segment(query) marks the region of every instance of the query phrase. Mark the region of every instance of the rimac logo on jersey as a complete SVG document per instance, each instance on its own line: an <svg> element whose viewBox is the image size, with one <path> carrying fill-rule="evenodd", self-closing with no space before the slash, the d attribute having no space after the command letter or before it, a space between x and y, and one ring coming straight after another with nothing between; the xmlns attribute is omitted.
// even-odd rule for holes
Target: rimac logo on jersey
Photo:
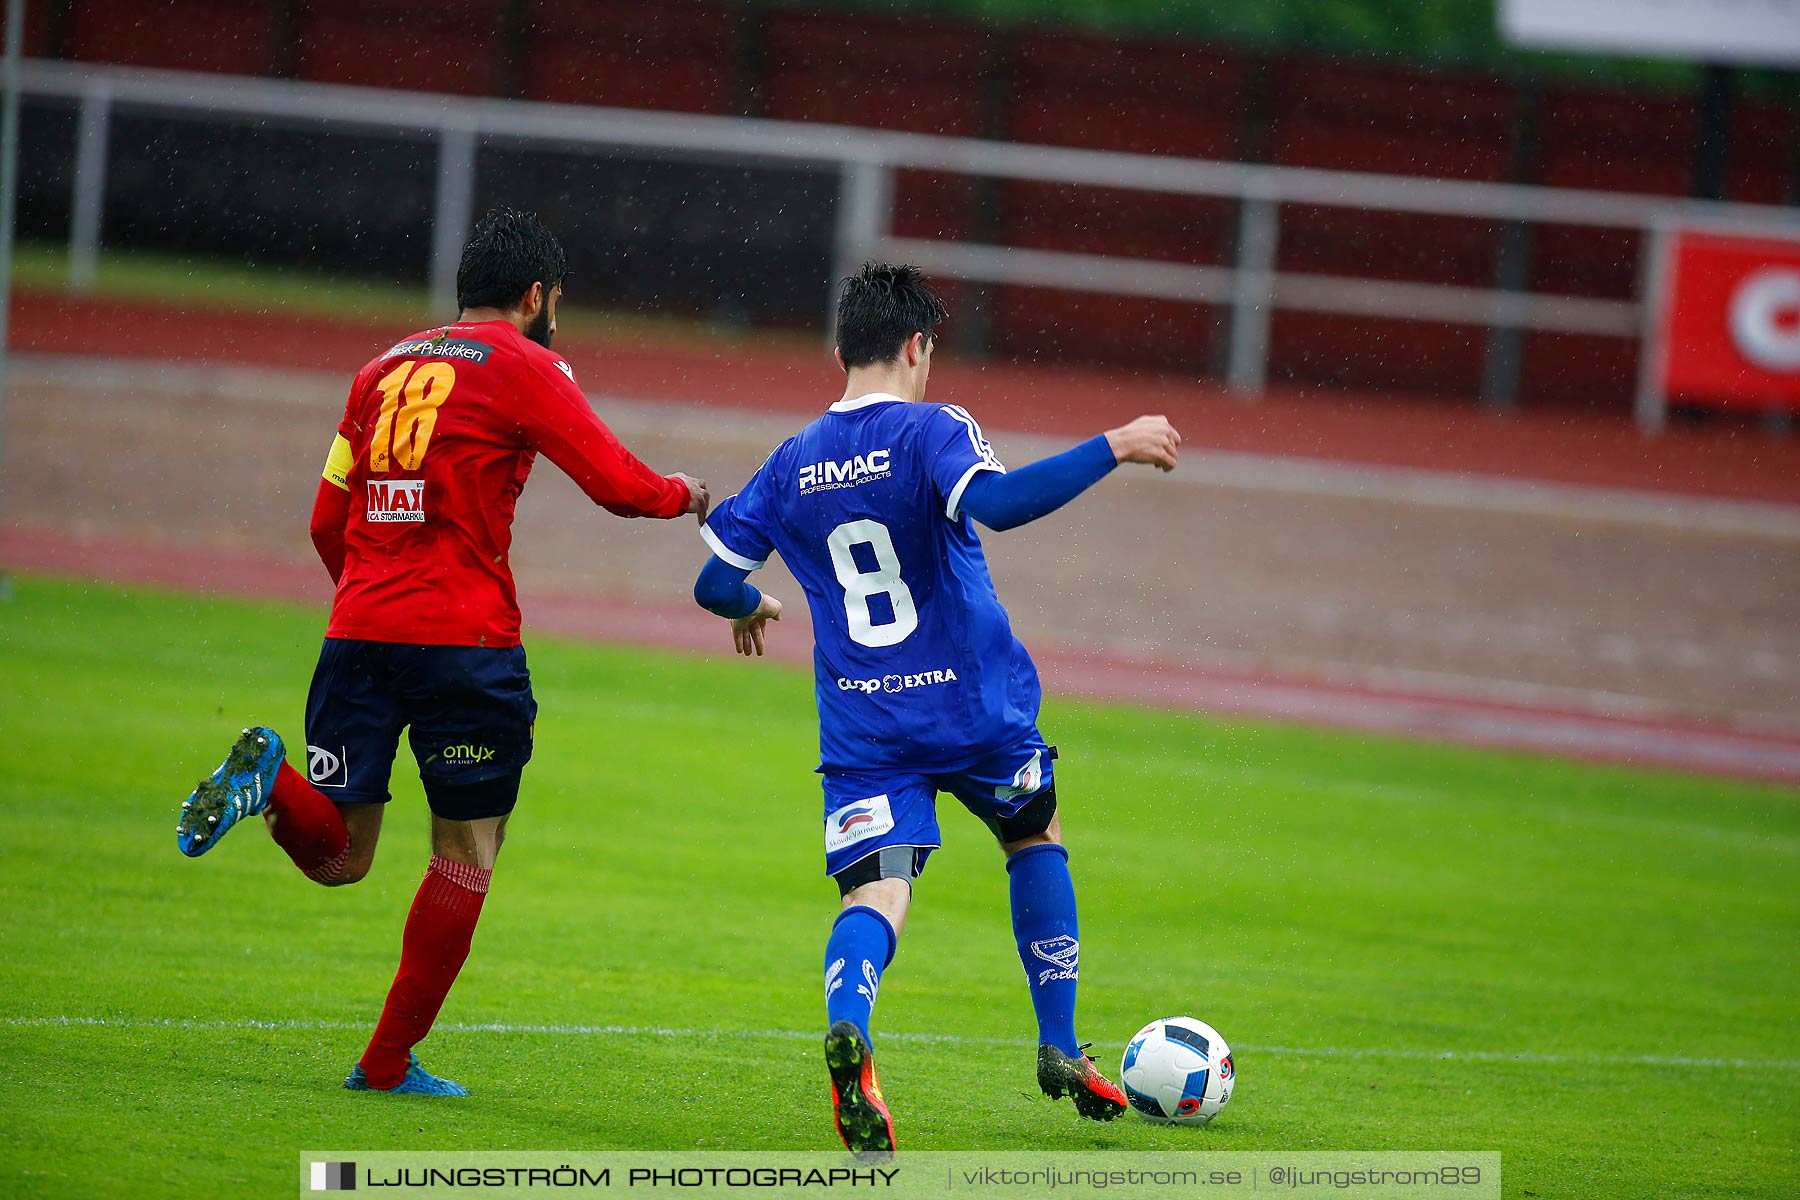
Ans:
<svg viewBox="0 0 1800 1200"><path fill-rule="evenodd" d="M894 822L888 796L884 794L843 806L825 817L825 850L829 853L868 838L877 836L893 830Z"/></svg>
<svg viewBox="0 0 1800 1200"><path fill-rule="evenodd" d="M422 523L426 520L423 505L424 480L372 480L368 482L367 520L372 523Z"/></svg>
<svg viewBox="0 0 1800 1200"><path fill-rule="evenodd" d="M887 477L891 474L891 451L885 448L840 461L830 461L804 465L799 469L798 480L799 493L803 495L819 490L848 488Z"/></svg>

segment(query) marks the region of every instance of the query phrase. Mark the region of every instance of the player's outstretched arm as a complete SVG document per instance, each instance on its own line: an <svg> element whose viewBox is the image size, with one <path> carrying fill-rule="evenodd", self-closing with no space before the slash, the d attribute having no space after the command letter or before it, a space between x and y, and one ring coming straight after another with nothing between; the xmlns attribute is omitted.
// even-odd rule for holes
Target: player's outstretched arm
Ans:
<svg viewBox="0 0 1800 1200"><path fill-rule="evenodd" d="M747 581L748 571L726 562L715 555L705 563L695 584L694 597L699 606L731 621L735 648L741 654L760 656L764 654L764 629L768 621L780 619L782 608L780 601L761 592Z"/></svg>
<svg viewBox="0 0 1800 1200"><path fill-rule="evenodd" d="M1067 504L1122 463L1141 463L1169 471L1176 465L1180 436L1163 416L1146 416L1080 444L1066 451L1007 474L991 471L977 473L964 488L958 508L991 529L1003 531L1034 521Z"/></svg>
<svg viewBox="0 0 1800 1200"><path fill-rule="evenodd" d="M521 397L520 424L527 443L565 472L592 500L617 516L668 519L693 512L703 524L711 501L704 481L682 473L661 476L636 457L597 416L572 378L534 361L524 378L537 384Z"/></svg>

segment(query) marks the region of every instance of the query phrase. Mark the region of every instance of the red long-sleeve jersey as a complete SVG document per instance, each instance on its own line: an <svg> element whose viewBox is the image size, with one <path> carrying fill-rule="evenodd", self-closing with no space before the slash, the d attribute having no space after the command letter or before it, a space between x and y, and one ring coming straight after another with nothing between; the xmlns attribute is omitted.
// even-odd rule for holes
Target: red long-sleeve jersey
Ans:
<svg viewBox="0 0 1800 1200"><path fill-rule="evenodd" d="M450 325L411 336L367 364L356 376L320 486L311 523L314 543L337 586L327 637L432 645L513 646L520 641L520 615L508 559L515 503L540 452L567 473L596 503L621 516L672 518L685 511L689 494L684 482L655 473L626 449L590 408L564 358L522 336L509 320Z"/></svg>

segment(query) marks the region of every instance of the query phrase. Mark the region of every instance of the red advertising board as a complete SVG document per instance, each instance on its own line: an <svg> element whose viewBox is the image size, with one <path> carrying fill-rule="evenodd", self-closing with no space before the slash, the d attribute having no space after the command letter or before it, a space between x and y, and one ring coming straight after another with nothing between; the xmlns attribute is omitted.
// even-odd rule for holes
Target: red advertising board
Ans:
<svg viewBox="0 0 1800 1200"><path fill-rule="evenodd" d="M1761 411L1800 410L1800 238L1685 230L1670 232L1662 256L1662 317L1652 353L1661 352L1660 390L1665 400Z"/></svg>

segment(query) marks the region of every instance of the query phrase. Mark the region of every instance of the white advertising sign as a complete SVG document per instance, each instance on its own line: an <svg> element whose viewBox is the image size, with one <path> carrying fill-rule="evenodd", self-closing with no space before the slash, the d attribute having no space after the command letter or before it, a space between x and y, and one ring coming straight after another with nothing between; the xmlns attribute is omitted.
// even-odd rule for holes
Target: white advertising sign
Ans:
<svg viewBox="0 0 1800 1200"><path fill-rule="evenodd" d="M1514 45L1538 49L1675 58L1703 63L1800 66L1800 0L1497 0L1501 36Z"/></svg>

